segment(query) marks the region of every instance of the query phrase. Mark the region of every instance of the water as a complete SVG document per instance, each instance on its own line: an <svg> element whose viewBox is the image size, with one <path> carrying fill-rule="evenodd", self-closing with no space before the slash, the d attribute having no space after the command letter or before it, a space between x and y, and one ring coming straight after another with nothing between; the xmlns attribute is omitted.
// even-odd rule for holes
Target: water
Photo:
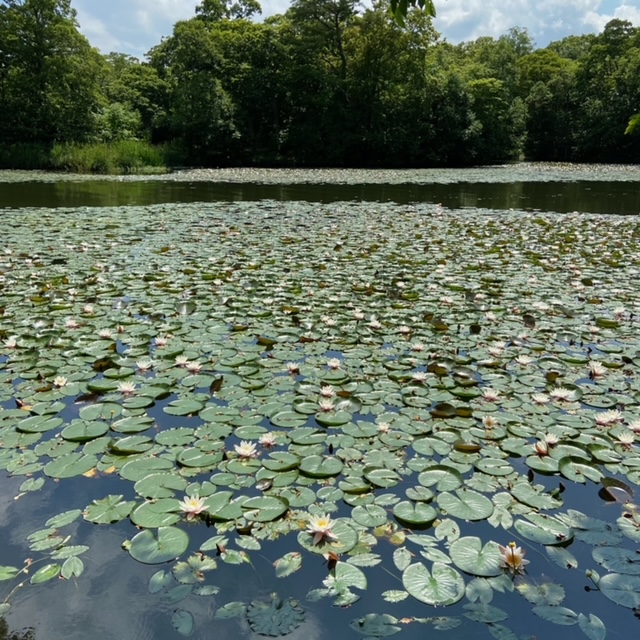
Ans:
<svg viewBox="0 0 640 640"><path fill-rule="evenodd" d="M244 183L179 182L158 180L125 182L92 180L93 181L31 182L0 183L0 208L41 207L82 207L125 206L213 201L231 202L264 200L289 201L303 200L314 202L360 201L395 202L402 204L417 202L438 203L453 209L463 208L514 209L549 211L564 213L575 211L608 214L640 214L640 190L638 183L609 181L481 183L465 183L421 185L413 184L306 184L284 185Z"/></svg>
<svg viewBox="0 0 640 640"><path fill-rule="evenodd" d="M486 626L464 619L456 629L435 634L432 627L408 620L415 616L464 616L463 603L436 611L409 598L392 606L382 600L380 593L388 589L402 589L399 570L393 576L380 567L366 570L370 586L360 601L345 611L330 607L330 598L312 604L305 601L307 590L320 587L328 572L321 557L305 557L302 570L283 581L274 577L273 562L296 545L284 540L264 544L262 551L250 553L254 565L227 565L223 563L206 580L223 588L218 597L190 597L183 602L147 593L148 580L160 567L138 565L121 547L122 542L137 533L129 521L102 527L79 520L63 531L73 536L74 544L88 544L91 550L83 558L87 569L79 579L22 587L11 597L10 629L35 627L38 640L84 640L89 637L167 640L178 636L171 626L171 614L180 607L192 612L197 622L195 638L247 638L253 635L246 623L237 619L213 621L214 609L227 602L269 598L271 591L303 601L308 619L288 640L357 639L360 635L348 627L349 621L374 611L389 611L398 618L408 618L399 637L418 639L430 633L447 640L492 638ZM121 182L97 181L48 183L34 182L0 184L0 207L98 207L210 201L233 202L263 200L330 202L340 201L421 202L439 203L450 208L518 209L563 212L577 211L606 214L637 214L640 210L640 190L637 183L588 181L566 182L463 183L424 185L282 185L187 183L156 181ZM92 482L85 479L47 482L42 491L26 494L16 503L13 499L25 477L0 477L0 565L21 565L25 555L25 537L42 527L48 517L110 494L131 491L125 482L103 475ZM610 624L615 606L603 597L585 591L584 568L594 565L587 546L576 543L570 549L581 560L579 568L562 574L562 583L568 591L564 605L578 612L593 613L607 620L609 638L630 638L630 625L638 626L628 608ZM577 625L562 628L531 615L531 604L510 594L496 594L491 604L509 610L510 616L505 623L520 637L562 635L567 640L586 638ZM620 505L605 506L597 496L598 486L569 484L564 504L611 522L620 515ZM536 565L536 574L559 575L559 570L542 552L530 558ZM193 548L214 533L202 526L189 529ZM395 549L383 539L374 551L389 556ZM0 582L0 600L16 583ZM487 523L484 539L499 536ZM503 538L511 538L514 531L501 533ZM551 488L558 478L545 480ZM467 535L480 533L476 525ZM165 419L163 427L176 426Z"/></svg>

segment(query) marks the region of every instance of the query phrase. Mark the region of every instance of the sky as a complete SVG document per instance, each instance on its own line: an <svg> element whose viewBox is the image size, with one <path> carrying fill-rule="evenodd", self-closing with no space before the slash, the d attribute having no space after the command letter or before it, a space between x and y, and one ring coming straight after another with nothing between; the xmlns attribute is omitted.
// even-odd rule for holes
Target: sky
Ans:
<svg viewBox="0 0 640 640"><path fill-rule="evenodd" d="M434 25L443 38L454 44L484 36L498 37L512 27L526 28L539 48L566 36L600 32L607 22L614 18L627 20L640 27L640 0L435 0L438 15ZM81 31L93 45L105 53L115 51L143 58L145 53L165 36L171 35L173 25L176 21L193 17L198 0L108 0L73 0L72 4L76 10ZM263 16L285 12L289 4L288 0L262 0Z"/></svg>

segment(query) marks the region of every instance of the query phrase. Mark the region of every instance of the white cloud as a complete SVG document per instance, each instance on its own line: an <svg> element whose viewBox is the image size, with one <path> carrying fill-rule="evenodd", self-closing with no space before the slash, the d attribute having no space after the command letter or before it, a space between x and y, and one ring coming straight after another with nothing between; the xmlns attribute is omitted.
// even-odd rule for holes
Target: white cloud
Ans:
<svg viewBox="0 0 640 640"><path fill-rule="evenodd" d="M539 47L568 35L600 31L608 21L614 18L627 19L640 26L640 0L436 0L438 15L435 26L447 40L455 43L474 39L486 35L498 37L512 27L527 28ZM81 29L93 44L104 52L114 50L132 54L141 57L164 36L170 35L175 21L192 18L199 0L111 0L105 3L94 0L74 0ZM286 0L262 0L263 16L284 12L291 3Z"/></svg>
<svg viewBox="0 0 640 640"><path fill-rule="evenodd" d="M606 14L594 12L588 12L584 17L584 24L592 28L596 31L600 32L609 21L613 19L628 20L636 26L640 26L640 8L623 2L621 5L615 8L612 14Z"/></svg>

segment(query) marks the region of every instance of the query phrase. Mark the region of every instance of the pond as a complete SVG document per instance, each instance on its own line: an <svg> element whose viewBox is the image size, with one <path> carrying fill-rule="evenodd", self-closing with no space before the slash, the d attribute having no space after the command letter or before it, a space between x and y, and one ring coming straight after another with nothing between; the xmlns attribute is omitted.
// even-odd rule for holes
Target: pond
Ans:
<svg viewBox="0 0 640 640"><path fill-rule="evenodd" d="M314 186L310 172L280 186L272 173L225 174L225 186L206 182L219 176L205 172L141 180L0 176L4 244L0 259L0 504L0 611L17 638L83 639L89 636L151 638L403 638L518 638L562 633L565 639L627 637L640 623L640 511L635 505L640 477L640 414L639 249L637 168L578 174L582 169L548 167L534 179L508 182L499 168L473 175L460 171L403 175L335 172Z"/></svg>

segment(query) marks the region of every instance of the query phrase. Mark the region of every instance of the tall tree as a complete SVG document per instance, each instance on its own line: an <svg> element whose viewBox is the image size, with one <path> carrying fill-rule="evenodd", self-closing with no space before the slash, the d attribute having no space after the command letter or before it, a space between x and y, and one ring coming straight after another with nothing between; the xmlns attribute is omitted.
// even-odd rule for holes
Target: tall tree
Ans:
<svg viewBox="0 0 640 640"><path fill-rule="evenodd" d="M34 142L47 144L59 140L85 140L92 134L94 126L93 114L98 99L99 79L102 72L102 58L79 32L75 13L69 0L0 0L0 142Z"/></svg>

